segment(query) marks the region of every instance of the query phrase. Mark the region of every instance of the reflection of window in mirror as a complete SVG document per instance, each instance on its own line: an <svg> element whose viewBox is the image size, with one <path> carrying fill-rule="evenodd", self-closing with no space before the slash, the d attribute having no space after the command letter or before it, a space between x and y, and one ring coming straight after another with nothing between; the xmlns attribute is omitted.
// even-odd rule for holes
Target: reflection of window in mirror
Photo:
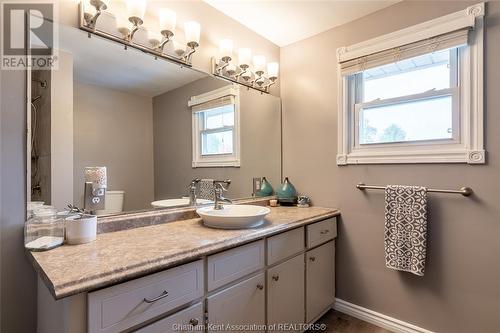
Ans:
<svg viewBox="0 0 500 333"><path fill-rule="evenodd" d="M230 85L201 95L191 97L189 104L193 113L192 117L193 149L193 167L240 167L239 108L239 87Z"/></svg>

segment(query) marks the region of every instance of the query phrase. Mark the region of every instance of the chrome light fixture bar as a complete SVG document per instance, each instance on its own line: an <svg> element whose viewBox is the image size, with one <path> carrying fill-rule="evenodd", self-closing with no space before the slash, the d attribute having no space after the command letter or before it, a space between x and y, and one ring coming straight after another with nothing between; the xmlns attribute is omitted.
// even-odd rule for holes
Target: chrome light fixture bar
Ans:
<svg viewBox="0 0 500 333"><path fill-rule="evenodd" d="M212 57L212 73L213 75L264 93L269 93L270 87L276 83L278 79L279 65L277 62L267 63L267 75L266 72L266 60L264 56L258 55L253 58L253 70L249 69L252 58L250 49L246 48L242 48L238 50L238 66L230 62L233 60L233 41L226 39L220 40L219 57Z"/></svg>
<svg viewBox="0 0 500 333"><path fill-rule="evenodd" d="M144 16L146 0L131 0L127 1L127 6L128 18L126 22L117 16L117 21L121 21L116 28L120 32L121 36L99 29L97 25L98 19L107 8L106 0L84 0L79 3L79 28L84 31L88 32L89 38L93 35L102 37L124 45L125 49L129 47L148 53L156 58L160 58L172 62L188 67L192 67L192 56L196 51L199 46L200 36L200 25L196 22L192 21L185 24L185 32L187 42L183 48L176 42L174 46L175 51L175 55L168 54L164 52L165 47L170 41L175 42L174 37L174 33L176 22L176 13L165 8L160 10L160 27L159 38L149 38L150 47L134 42L134 37L144 23ZM95 14L90 13L92 7L95 11ZM151 32L155 35L155 31L147 31ZM87 8L90 4L91 8Z"/></svg>

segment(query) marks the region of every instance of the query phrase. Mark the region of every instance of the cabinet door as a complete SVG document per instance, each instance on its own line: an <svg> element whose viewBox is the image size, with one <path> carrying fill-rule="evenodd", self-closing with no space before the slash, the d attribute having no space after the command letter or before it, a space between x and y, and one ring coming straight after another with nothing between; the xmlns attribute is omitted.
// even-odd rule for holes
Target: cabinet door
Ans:
<svg viewBox="0 0 500 333"><path fill-rule="evenodd" d="M290 328L282 325L291 325L304 323L304 255L302 254L288 260L281 264L268 270L267 282L268 292L268 325L274 325L273 331L278 332L290 331Z"/></svg>
<svg viewBox="0 0 500 333"><path fill-rule="evenodd" d="M209 331L216 331L243 332L247 331L260 332L264 332L264 330L246 328L244 325L253 325L263 327L265 323L265 281L264 272L258 275L243 281L216 294L208 297L207 306L209 327Z"/></svg>
<svg viewBox="0 0 500 333"><path fill-rule="evenodd" d="M203 327L203 307L201 303L197 303L197 304L154 323L135 331L135 333L163 333L186 332L200 331Z"/></svg>
<svg viewBox="0 0 500 333"><path fill-rule="evenodd" d="M326 310L334 303L335 291L335 253L334 240L306 253L306 320L308 323L314 320Z"/></svg>

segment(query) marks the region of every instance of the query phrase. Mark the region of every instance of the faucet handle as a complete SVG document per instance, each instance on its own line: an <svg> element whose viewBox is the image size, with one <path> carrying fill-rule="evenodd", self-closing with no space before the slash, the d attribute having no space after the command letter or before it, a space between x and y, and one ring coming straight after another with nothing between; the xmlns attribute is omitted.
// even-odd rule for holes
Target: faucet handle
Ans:
<svg viewBox="0 0 500 333"><path fill-rule="evenodd" d="M226 191L229 189L227 189L231 183L231 180L229 179L225 179L227 180L214 180L213 182L215 189L218 189L222 191Z"/></svg>
<svg viewBox="0 0 500 333"><path fill-rule="evenodd" d="M200 182L202 180L199 178L195 178L197 179L192 180L189 185L188 188L191 188Z"/></svg>

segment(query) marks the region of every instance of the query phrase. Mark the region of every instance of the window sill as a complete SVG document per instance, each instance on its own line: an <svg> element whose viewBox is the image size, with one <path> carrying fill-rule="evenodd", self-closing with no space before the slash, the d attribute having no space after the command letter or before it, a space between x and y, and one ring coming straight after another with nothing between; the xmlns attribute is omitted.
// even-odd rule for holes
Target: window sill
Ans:
<svg viewBox="0 0 500 333"><path fill-rule="evenodd" d="M485 156L486 154L484 150L468 150L462 149L460 150L438 150L434 151L424 150L420 151L416 150L409 152L392 150L390 151L370 152L355 152L343 155L338 153L337 157L337 165L341 166L345 165L368 164L406 164L429 163L455 163L478 164L485 164Z"/></svg>
<svg viewBox="0 0 500 333"><path fill-rule="evenodd" d="M239 168L241 163L239 159L233 159L235 160L217 161L202 161L204 160L197 161L193 161L192 163L192 167L195 168L199 168L220 167L237 167Z"/></svg>

